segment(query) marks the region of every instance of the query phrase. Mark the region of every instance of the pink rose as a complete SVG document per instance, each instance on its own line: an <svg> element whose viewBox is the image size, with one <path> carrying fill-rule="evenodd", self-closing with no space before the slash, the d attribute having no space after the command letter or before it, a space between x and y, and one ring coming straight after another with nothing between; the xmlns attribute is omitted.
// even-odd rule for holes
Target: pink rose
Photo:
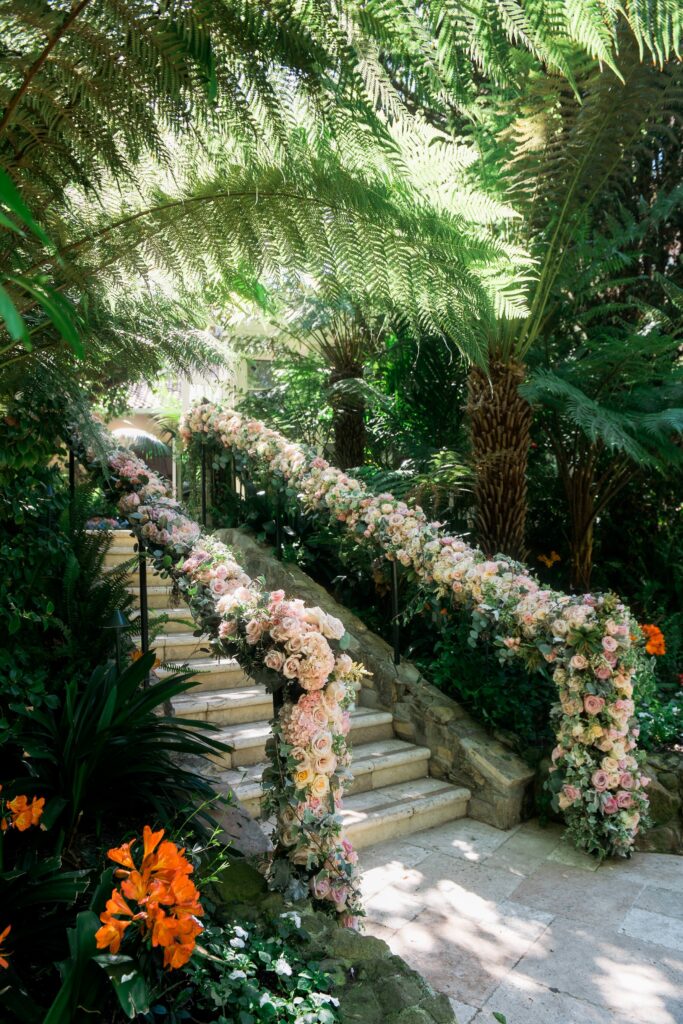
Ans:
<svg viewBox="0 0 683 1024"><path fill-rule="evenodd" d="M609 777L608 773L601 769L598 769L592 774L591 779L592 784L596 791L603 792L609 787Z"/></svg>
<svg viewBox="0 0 683 1024"><path fill-rule="evenodd" d="M620 776L620 784L622 788L626 790L632 790L635 786L635 781L634 777L629 771L623 772Z"/></svg>
<svg viewBox="0 0 683 1024"><path fill-rule="evenodd" d="M602 642L602 646L603 650L607 652L612 653L616 651L618 647L618 643L613 636L608 635L603 637Z"/></svg>
<svg viewBox="0 0 683 1024"><path fill-rule="evenodd" d="M297 656L290 656L283 662L282 671L285 676L290 679L296 678L299 672L300 660Z"/></svg>
<svg viewBox="0 0 683 1024"><path fill-rule="evenodd" d="M259 621L254 619L247 623L245 631L247 644L256 645L260 640L264 630L263 624Z"/></svg>
<svg viewBox="0 0 683 1024"><path fill-rule="evenodd" d="M630 809L633 805L633 798L631 794L624 790L620 790L616 796L618 807L621 809Z"/></svg>
<svg viewBox="0 0 683 1024"><path fill-rule="evenodd" d="M569 801L573 803L581 797L581 792L579 788L569 784L565 784L563 787L563 792Z"/></svg>
<svg viewBox="0 0 683 1024"><path fill-rule="evenodd" d="M264 662L267 667L275 671L280 672L285 661L285 657L283 653L275 649L270 649L264 657Z"/></svg>
<svg viewBox="0 0 683 1024"><path fill-rule="evenodd" d="M284 590L275 590L270 593L270 602L273 604L277 604L283 601L285 596Z"/></svg>
<svg viewBox="0 0 683 1024"><path fill-rule="evenodd" d="M611 795L603 797L602 803L604 814L615 814L619 809L619 805L617 799Z"/></svg>
<svg viewBox="0 0 683 1024"><path fill-rule="evenodd" d="M595 670L595 676L600 679L604 680L610 678L612 674L612 668L607 664L598 666Z"/></svg>
<svg viewBox="0 0 683 1024"><path fill-rule="evenodd" d="M231 621L223 620L220 624L218 630L219 639L226 639L237 634L237 623L231 619Z"/></svg>
<svg viewBox="0 0 683 1024"><path fill-rule="evenodd" d="M594 695L586 695L584 698L584 708L587 713L591 715L596 715L600 713L605 706L605 702L604 698Z"/></svg>
<svg viewBox="0 0 683 1024"><path fill-rule="evenodd" d="M588 667L588 661L583 655L577 654L572 657L570 661L570 667L575 670L579 671L584 670Z"/></svg>

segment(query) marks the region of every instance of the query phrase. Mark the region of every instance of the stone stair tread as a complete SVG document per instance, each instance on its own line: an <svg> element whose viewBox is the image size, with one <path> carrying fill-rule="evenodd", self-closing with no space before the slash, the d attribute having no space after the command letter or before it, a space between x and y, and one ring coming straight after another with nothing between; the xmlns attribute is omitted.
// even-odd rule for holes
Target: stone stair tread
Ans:
<svg viewBox="0 0 683 1024"><path fill-rule="evenodd" d="M189 623L193 623L192 616L188 606L182 607L154 608L149 608L148 612L150 616L167 616L170 618L181 618L188 621ZM140 614L140 610L136 608L132 612L132 617L137 618ZM155 588L149 588L150 591ZM175 635L173 634L165 634L168 635Z"/></svg>
<svg viewBox="0 0 683 1024"><path fill-rule="evenodd" d="M272 710L272 696L261 686L254 685L245 687L221 690L209 691L193 690L172 699L174 709L178 715L182 716L193 712L218 710L247 705L261 710L264 706Z"/></svg>
<svg viewBox="0 0 683 1024"><path fill-rule="evenodd" d="M171 583L166 584L161 584L151 585L147 587L147 593L170 593L173 589ZM131 596L139 597L140 590L140 586L130 586L125 589ZM185 610L189 612L189 608Z"/></svg>
<svg viewBox="0 0 683 1024"><path fill-rule="evenodd" d="M429 748L418 746L399 739L386 739L354 745L351 769L354 778L370 772L375 768L405 763L410 760L417 761L427 761L431 755ZM221 791L233 790L241 801L260 798L262 775L269 762L260 762L243 768L222 769L215 765L211 765L210 778L213 785Z"/></svg>
<svg viewBox="0 0 683 1024"><path fill-rule="evenodd" d="M469 790L432 777L427 777L410 782L386 787L380 789L349 796L344 800L342 815L345 825L379 816L385 817L387 812L395 812L401 817L409 816L413 813L412 808L425 799L433 801L443 801L456 798L469 800L471 794Z"/></svg>
<svg viewBox="0 0 683 1024"><path fill-rule="evenodd" d="M200 678L204 675L215 673L221 673L227 670L242 671L243 670L236 658L227 658L207 657L205 658L195 658L179 663L196 672ZM172 670L163 665L156 670L159 675L170 674Z"/></svg>
<svg viewBox="0 0 683 1024"><path fill-rule="evenodd" d="M359 849L387 840L410 835L425 829L446 823L466 816L471 794L469 790L431 777L424 777L410 782L405 782L347 796L341 809L341 817L345 835Z"/></svg>
<svg viewBox="0 0 683 1024"><path fill-rule="evenodd" d="M266 741L271 734L271 725L270 720L265 720L226 726L215 734L215 738L230 745L236 750L253 747L258 741ZM383 712L367 708L356 708L351 711L351 727L388 724L392 722L392 716L390 712Z"/></svg>

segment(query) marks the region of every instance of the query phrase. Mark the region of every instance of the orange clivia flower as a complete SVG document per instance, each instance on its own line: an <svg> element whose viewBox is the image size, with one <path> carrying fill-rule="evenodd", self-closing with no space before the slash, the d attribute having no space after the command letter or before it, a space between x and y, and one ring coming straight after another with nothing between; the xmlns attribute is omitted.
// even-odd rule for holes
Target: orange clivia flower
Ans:
<svg viewBox="0 0 683 1024"><path fill-rule="evenodd" d="M20 795L6 802L6 808L9 813L9 819L3 818L0 824L0 828L4 831L13 826L22 832L33 826L37 826L43 813L46 798L34 798L29 802L26 795Z"/></svg>
<svg viewBox="0 0 683 1024"><path fill-rule="evenodd" d="M7 969L9 966L8 960L6 959L7 951L2 948L4 941L11 930L11 925L8 925L0 934L0 967Z"/></svg>
<svg viewBox="0 0 683 1024"><path fill-rule="evenodd" d="M146 825L143 832L143 856L139 868L135 865L131 852L134 841L108 851L108 857L121 866L116 873L122 880L119 888L114 889L100 918L102 926L95 935L98 948L118 952L125 931L131 923L136 922L143 937L151 936L152 946L164 948L164 965L170 969L181 967L188 961L194 951L196 937L203 928L198 919L203 913L198 890L189 877L194 869L184 855L185 851L169 841L162 842L164 831L154 832ZM133 909L128 901L137 905L137 909Z"/></svg>
<svg viewBox="0 0 683 1024"><path fill-rule="evenodd" d="M645 648L647 653L652 655L663 656L666 652L665 638L660 628L652 624L644 624L639 627L646 639L646 643Z"/></svg>

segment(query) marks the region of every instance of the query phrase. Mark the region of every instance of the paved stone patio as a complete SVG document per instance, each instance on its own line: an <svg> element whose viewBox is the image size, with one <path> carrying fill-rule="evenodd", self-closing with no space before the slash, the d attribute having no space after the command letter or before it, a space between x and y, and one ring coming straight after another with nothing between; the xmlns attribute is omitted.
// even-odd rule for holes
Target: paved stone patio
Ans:
<svg viewBox="0 0 683 1024"><path fill-rule="evenodd" d="M683 1024L683 857L638 852L632 859L601 865L562 842L560 827L542 828L533 821L505 833L470 819L461 820L360 852L368 932L386 940L391 948L451 999L459 1024L494 1024L493 1012L505 1015L508 1024Z"/></svg>

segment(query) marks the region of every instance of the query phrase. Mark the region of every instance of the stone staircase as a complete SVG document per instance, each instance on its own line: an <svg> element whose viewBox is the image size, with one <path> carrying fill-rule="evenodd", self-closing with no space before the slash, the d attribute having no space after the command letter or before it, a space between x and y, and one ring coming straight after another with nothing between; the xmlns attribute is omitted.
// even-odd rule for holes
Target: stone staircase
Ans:
<svg viewBox="0 0 683 1024"><path fill-rule="evenodd" d="M231 746L232 752L216 756L208 774L218 792L232 790L245 808L256 817L260 814L261 780L272 713L272 699L263 686L250 679L234 659L216 659L205 640L192 635L193 626L189 609L175 606L172 587L148 568L148 603L150 620L165 613L170 618L153 644L162 665L157 671L161 676L173 670L164 665L187 664L196 674L196 687L174 700L174 710L181 717L212 722L220 727L217 737ZM429 776L430 749L396 737L392 713L360 705L351 712L352 770L354 777L345 794L342 813L347 837L359 848L466 816L471 791ZM116 533L104 563L111 567L132 558L135 539L124 532ZM130 592L139 603L138 577L135 571L131 574Z"/></svg>

